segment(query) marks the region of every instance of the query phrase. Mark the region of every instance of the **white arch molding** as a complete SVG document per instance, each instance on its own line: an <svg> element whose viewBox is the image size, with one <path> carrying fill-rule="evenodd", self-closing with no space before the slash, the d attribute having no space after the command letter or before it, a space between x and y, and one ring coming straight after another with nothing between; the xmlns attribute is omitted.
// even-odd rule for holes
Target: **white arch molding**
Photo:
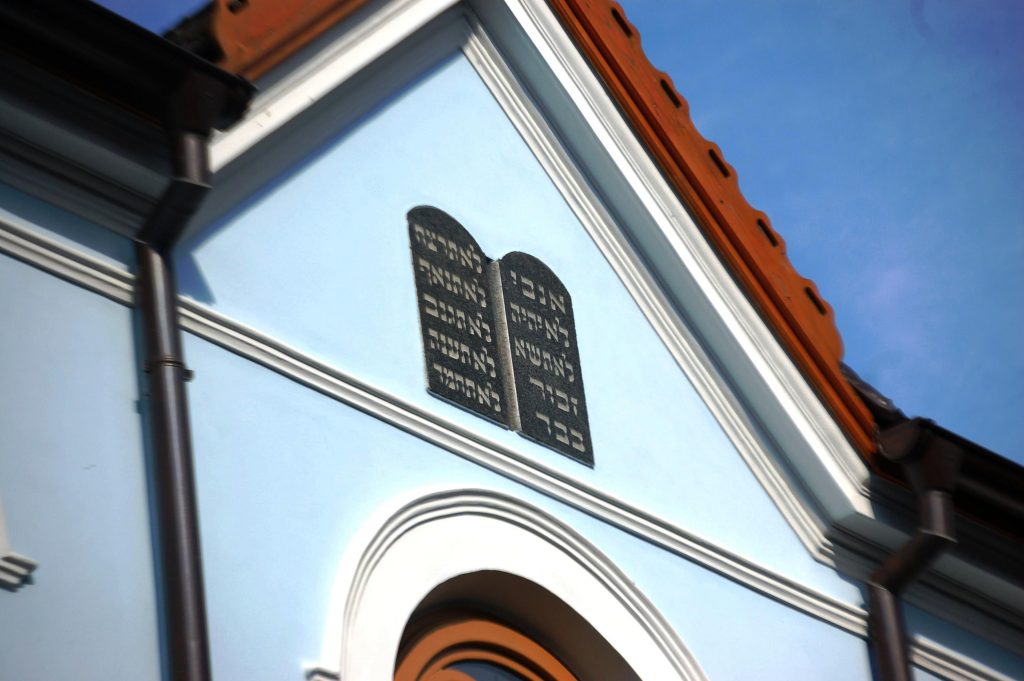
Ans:
<svg viewBox="0 0 1024 681"><path fill-rule="evenodd" d="M702 669L655 607L607 557L577 532L545 512L505 494L475 488L428 493L400 506L383 520L370 523L349 550L337 580L318 673L310 678L331 678L336 672L342 681L391 681L403 629L419 604L437 587L460 576L485 571L499 571L525 579L552 593L585 619L642 679L652 681L707 681Z"/></svg>

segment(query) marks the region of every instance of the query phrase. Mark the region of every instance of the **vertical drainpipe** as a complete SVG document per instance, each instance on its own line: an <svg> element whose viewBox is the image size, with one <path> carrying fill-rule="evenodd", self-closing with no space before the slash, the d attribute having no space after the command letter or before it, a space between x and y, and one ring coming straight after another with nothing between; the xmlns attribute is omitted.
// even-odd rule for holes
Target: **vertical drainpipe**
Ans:
<svg viewBox="0 0 1024 681"><path fill-rule="evenodd" d="M876 670L880 681L912 681L910 657L901 599L902 593L938 556L955 542L955 523L952 496L963 452L955 444L937 437L916 419L888 429L881 434L881 450L886 457L901 464L915 494L918 506L918 526L912 538L886 558L868 580L868 619L869 639L874 652Z"/></svg>
<svg viewBox="0 0 1024 681"><path fill-rule="evenodd" d="M211 670L189 418L185 383L189 376L183 360L172 249L209 189L208 136L225 98L224 87L209 77L197 75L189 78L176 96L167 120L172 147L174 177L138 235L135 244L138 272L138 301L142 322L151 439L153 487L155 491L162 624L169 681L211 681Z"/></svg>

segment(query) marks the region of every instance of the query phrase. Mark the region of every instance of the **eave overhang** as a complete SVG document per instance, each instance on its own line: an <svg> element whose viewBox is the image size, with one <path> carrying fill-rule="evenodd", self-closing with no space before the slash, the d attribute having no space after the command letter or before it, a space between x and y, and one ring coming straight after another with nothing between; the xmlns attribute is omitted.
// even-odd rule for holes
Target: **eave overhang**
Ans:
<svg viewBox="0 0 1024 681"><path fill-rule="evenodd" d="M215 108L216 127L223 129L239 119L244 112L254 87L240 76L220 68L94 3L67 1L40 3L27 0L11 0L0 5L0 43L4 52L17 56L85 91L160 127L166 125L168 115L185 115L173 110L174 98L189 79L207 78L221 85L225 96L223 102L207 102L206 106Z"/></svg>
<svg viewBox="0 0 1024 681"><path fill-rule="evenodd" d="M242 116L255 88L249 82L93 3L69 0L41 3L13 0L0 4L0 65L5 77L0 92L0 145L0 181L131 237L165 188L171 171L166 139L170 129L199 129L211 119L220 130L231 125ZM186 90L202 94L197 97L178 97Z"/></svg>

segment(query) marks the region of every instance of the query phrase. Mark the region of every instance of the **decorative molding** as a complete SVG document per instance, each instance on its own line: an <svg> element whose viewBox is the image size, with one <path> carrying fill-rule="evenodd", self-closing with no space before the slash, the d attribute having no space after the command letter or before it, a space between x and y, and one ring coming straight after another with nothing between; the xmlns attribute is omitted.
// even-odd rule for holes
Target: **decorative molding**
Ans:
<svg viewBox="0 0 1024 681"><path fill-rule="evenodd" d="M0 588L12 591L16 590L27 583L31 574L37 566L36 562L25 556L14 553L0 554Z"/></svg>
<svg viewBox="0 0 1024 681"><path fill-rule="evenodd" d="M679 364L805 547L818 560L832 566L832 547L809 503L793 491L799 488L767 452L786 448L771 441L763 426L755 424L707 355L623 234L591 189L487 37L476 14L465 7L465 20L453 13L445 24L470 23L465 31L449 30L445 39L463 39L463 51L500 102ZM321 100L333 89L370 65L455 4L454 0L400 0L383 7L325 49L317 57L288 74L261 96L244 122L214 140L211 156L214 168L225 167L300 112ZM759 351L775 348L775 362L791 365L789 379L805 389L800 398L813 400L820 410L804 419L802 429L821 431L830 418L723 266L718 266L715 287L731 287L733 307L724 314L746 313L746 326L761 332ZM658 199L657 205L667 222L688 221L690 244L704 247L698 258L718 260L692 221L678 213L678 200L641 149L631 148L624 162L643 180L647 192ZM856 481L846 492L869 513L863 498L866 471L852 450L840 459L848 480ZM619 118L613 143L624 149L636 140L609 100L599 122L606 127ZM841 432L835 427L826 435L831 449L850 448ZM563 35L563 49L575 50ZM679 225L663 226L663 230L680 231ZM637 160L648 161L642 169ZM691 258L690 268L700 260Z"/></svg>
<svg viewBox="0 0 1024 681"><path fill-rule="evenodd" d="M0 210L0 251L17 259L125 305L134 305L134 276L127 271L118 269L100 260L66 246L29 228L27 222Z"/></svg>
<svg viewBox="0 0 1024 681"><path fill-rule="evenodd" d="M752 422L731 390L725 384L699 342L662 293L635 250L617 228L614 220L583 177L522 86L508 68L475 15L468 16L473 31L462 49L602 253L691 384L720 424L725 433L809 553L828 563L833 554L831 543L825 536L820 523L794 491L795 486L775 463L760 427Z"/></svg>
<svg viewBox="0 0 1024 681"><path fill-rule="evenodd" d="M190 300L181 300L182 325L186 330L302 384L478 464L690 559L751 588L859 636L865 633L863 610L846 604L785 578L670 523L529 458L516 451L448 421L424 408L404 400Z"/></svg>
<svg viewBox="0 0 1024 681"><path fill-rule="evenodd" d="M459 0L397 0L385 4L312 58L289 73L257 97L243 120L224 133L215 134L212 140L210 154L211 170L216 173L354 76L376 61L428 23L456 4Z"/></svg>
<svg viewBox="0 0 1024 681"><path fill-rule="evenodd" d="M957 653L942 645L918 637L911 647L911 660L912 664L941 678L953 681L1014 681L1013 679L987 667L982 666L973 660Z"/></svg>
<svg viewBox="0 0 1024 681"><path fill-rule="evenodd" d="M325 660L339 659L342 678L382 678L393 669L395 652L407 617L430 591L447 580L480 570L496 570L520 576L548 590L585 618L642 678L704 681L707 676L665 619L624 573L595 546L561 521L523 501L499 492L473 489L436 492L415 499L393 512L383 524L373 526L372 538L365 544L354 543L349 550L355 570L338 574L344 596L343 620L331 622L325 641ZM406 563L408 556L421 556L424 569L410 575ZM380 661L368 660L370 647L385 657Z"/></svg>
<svg viewBox="0 0 1024 681"><path fill-rule="evenodd" d="M238 355L444 449L663 548L805 614L860 637L866 637L866 611L806 587L651 514L551 469L502 445L483 438L424 409L392 395L184 297L179 302L183 328ZM53 240L26 231L7 216L0 218L0 251L127 306L134 302L134 276ZM913 644L915 664L944 678L1001 680L1006 678L976 662L959 656L932 642L918 638Z"/></svg>
<svg viewBox="0 0 1024 681"><path fill-rule="evenodd" d="M2 501L0 499L0 589L15 591L28 583L32 573L37 566L37 562L27 557L11 551L8 536Z"/></svg>

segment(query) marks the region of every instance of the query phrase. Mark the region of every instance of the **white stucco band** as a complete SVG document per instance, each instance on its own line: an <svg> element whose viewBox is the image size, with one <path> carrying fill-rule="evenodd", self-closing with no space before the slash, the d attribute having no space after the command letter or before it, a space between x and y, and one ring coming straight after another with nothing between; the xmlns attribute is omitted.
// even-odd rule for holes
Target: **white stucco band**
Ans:
<svg viewBox="0 0 1024 681"><path fill-rule="evenodd" d="M436 587L460 575L487 570L501 571L527 579L557 596L592 625L642 679L701 681L706 678L700 667L653 605L605 555L563 523L523 502L498 493L479 490L462 490L428 494L402 506L385 521L367 528L368 541L354 543L337 580L335 620L328 626L320 668L339 670L341 680L390 681L403 629L419 603Z"/></svg>

